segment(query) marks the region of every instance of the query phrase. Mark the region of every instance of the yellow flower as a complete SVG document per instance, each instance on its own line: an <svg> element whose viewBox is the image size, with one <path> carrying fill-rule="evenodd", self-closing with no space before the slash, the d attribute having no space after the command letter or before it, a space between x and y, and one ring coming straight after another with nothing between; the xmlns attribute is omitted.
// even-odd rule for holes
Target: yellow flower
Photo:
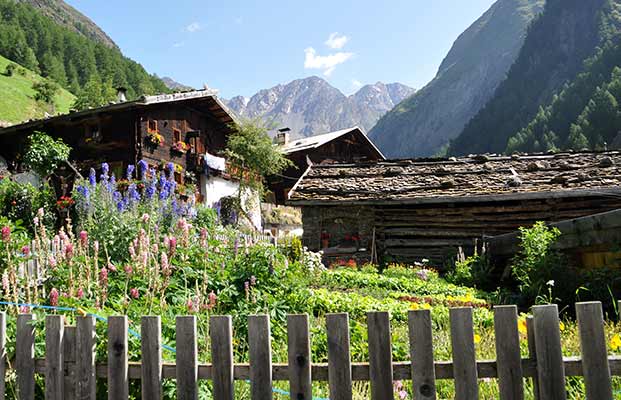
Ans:
<svg viewBox="0 0 621 400"><path fill-rule="evenodd" d="M411 305L411 309L414 310L419 310L419 305L416 303L412 303Z"/></svg>
<svg viewBox="0 0 621 400"><path fill-rule="evenodd" d="M565 329L565 324L561 321L559 324L559 328L562 333Z"/></svg>
<svg viewBox="0 0 621 400"><path fill-rule="evenodd" d="M615 334L610 341L610 347L612 351L617 351L620 347L621 349L621 338L619 334Z"/></svg>
<svg viewBox="0 0 621 400"><path fill-rule="evenodd" d="M425 302L422 306L422 308L426 310L430 310L432 308L430 304L426 303Z"/></svg>
<svg viewBox="0 0 621 400"><path fill-rule="evenodd" d="M481 336L478 334L474 334L474 342L475 344L479 344L481 340Z"/></svg>
<svg viewBox="0 0 621 400"><path fill-rule="evenodd" d="M527 323L525 318L522 318L518 320L518 331L522 334L527 334Z"/></svg>

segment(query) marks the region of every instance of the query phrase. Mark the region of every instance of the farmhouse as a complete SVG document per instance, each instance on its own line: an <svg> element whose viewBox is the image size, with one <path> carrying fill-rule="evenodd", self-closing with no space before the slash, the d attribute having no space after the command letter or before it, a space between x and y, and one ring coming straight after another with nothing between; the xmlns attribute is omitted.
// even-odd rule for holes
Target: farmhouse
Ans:
<svg viewBox="0 0 621 400"><path fill-rule="evenodd" d="M269 178L269 187L273 195L272 202L278 204L284 204L291 189L311 164L351 163L355 162L384 160L386 158L358 126L350 128L305 138L290 140L288 129L281 130L276 137L276 142L287 157L295 164L278 176Z"/></svg>
<svg viewBox="0 0 621 400"><path fill-rule="evenodd" d="M313 250L324 249L326 259L347 259L412 262L427 258L439 266L451 259L460 247L469 254L483 238L509 233L540 220L552 222L581 217L621 208L621 152L602 152L598 153L568 153L514 156L480 156L455 159L423 159L312 166L289 194L289 204L303 207L304 244Z"/></svg>
<svg viewBox="0 0 621 400"><path fill-rule="evenodd" d="M8 160L14 160L11 166L14 171L20 171L19 156L23 151L29 134L40 131L61 139L73 148L71 155L72 162L82 171L98 166L105 161L118 178L127 166L143 159L156 169L169 162L174 162L176 169L175 178L181 188L188 187L188 196L194 194L194 188L188 184L193 183L198 186L197 196L199 200L211 204L237 191L238 184L232 180L228 172L228 165L224 159L217 156L225 147L234 119L213 92L206 90L142 97L134 101L127 101L121 88L117 102L106 106L34 121L0 129L0 155Z"/></svg>

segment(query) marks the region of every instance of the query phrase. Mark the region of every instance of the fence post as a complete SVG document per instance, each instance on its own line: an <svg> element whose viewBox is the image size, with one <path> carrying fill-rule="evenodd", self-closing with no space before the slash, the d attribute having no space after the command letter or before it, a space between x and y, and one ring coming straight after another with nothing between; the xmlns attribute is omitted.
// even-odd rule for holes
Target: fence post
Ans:
<svg viewBox="0 0 621 400"><path fill-rule="evenodd" d="M76 320L76 360L77 390L76 397L81 400L86 399L96 400L96 382L95 359L95 321L94 316L79 316Z"/></svg>
<svg viewBox="0 0 621 400"><path fill-rule="evenodd" d="M33 323L35 319L34 314L18 314L17 319L16 344L16 363L18 398L21 400L34 400L35 381L34 336L34 327Z"/></svg>
<svg viewBox="0 0 621 400"><path fill-rule="evenodd" d="M63 347L63 357L65 365L64 368L64 382L63 386L64 394L64 400L74 400L76 391L76 370L75 366L76 358L76 326L68 326L64 328Z"/></svg>
<svg viewBox="0 0 621 400"><path fill-rule="evenodd" d="M534 322L532 316L528 316L526 319L527 333L527 338L529 354L529 358L536 361L536 351L534 331ZM531 380L533 387L533 396L535 400L539 400L539 386L537 374L535 373Z"/></svg>
<svg viewBox="0 0 621 400"><path fill-rule="evenodd" d="M141 319L141 355L142 359L141 376L142 399L157 400L162 398L162 365L161 342L161 322L159 316L143 316Z"/></svg>
<svg viewBox="0 0 621 400"><path fill-rule="evenodd" d="M182 400L198 400L198 354L196 332L196 316L176 316L176 375L177 399Z"/></svg>
<svg viewBox="0 0 621 400"><path fill-rule="evenodd" d="M231 316L212 316L210 319L210 333L212 357L213 369L213 396L214 400L233 400L234 396L234 369L233 358L232 335L232 320Z"/></svg>
<svg viewBox="0 0 621 400"><path fill-rule="evenodd" d="M392 346L391 342L390 321L390 317L388 312L369 312L367 316L368 340L369 362L369 371L371 387L371 399L377 400L394 399L393 385Z"/></svg>
<svg viewBox="0 0 621 400"><path fill-rule="evenodd" d="M494 316L495 343L500 394L500 400L524 400L523 375L521 361L517 314L517 307L513 305L508 306L493 306Z"/></svg>
<svg viewBox="0 0 621 400"><path fill-rule="evenodd" d="M127 335L128 329L128 322L126 316L111 316L108 319L108 391L108 400L127 400L129 395L128 364L128 339Z"/></svg>
<svg viewBox="0 0 621 400"><path fill-rule="evenodd" d="M0 400L4 400L5 396L6 388L6 332L6 312L0 312Z"/></svg>
<svg viewBox="0 0 621 400"><path fill-rule="evenodd" d="M64 400L64 392L63 388L64 378L63 347L63 334L64 324L63 317L59 315L47 315L45 322L45 358L46 362L45 385L45 399Z"/></svg>
<svg viewBox="0 0 621 400"><path fill-rule="evenodd" d="M560 335L558 310L557 305L542 305L533 307L534 321L534 330L537 359L537 373L539 382L540 396L540 400L566 400L565 377Z"/></svg>
<svg viewBox="0 0 621 400"><path fill-rule="evenodd" d="M453 369L455 384L455 398L458 400L474 400L478 399L478 387L476 357L474 343L473 320L473 312L471 307L463 307L449 309L452 352L453 356Z"/></svg>
<svg viewBox="0 0 621 400"><path fill-rule="evenodd" d="M299 314L297 315L287 315L287 322L288 346L288 363L291 398L301 400L311 400L312 396L311 367L311 359L308 314Z"/></svg>
<svg viewBox="0 0 621 400"><path fill-rule="evenodd" d="M412 388L414 400L436 400L435 372L432 335L431 316L430 310L410 310L408 314L410 352L412 363L411 369L412 379Z"/></svg>
<svg viewBox="0 0 621 400"><path fill-rule="evenodd" d="M583 374L585 382L587 399L592 400L613 400L611 381L611 377L607 352L603 315L601 302L584 302L576 304L576 311L580 335Z"/></svg>
<svg viewBox="0 0 621 400"><path fill-rule="evenodd" d="M326 321L328 348L328 366L330 397L331 400L352 400L352 378L350 348L349 319L347 313L339 313L337 314L326 314Z"/></svg>
<svg viewBox="0 0 621 400"><path fill-rule="evenodd" d="M268 315L250 315L248 319L249 345L250 376L251 384L251 398L255 400L270 400L273 398L272 389L273 384L272 379L271 339L270 328L270 321Z"/></svg>

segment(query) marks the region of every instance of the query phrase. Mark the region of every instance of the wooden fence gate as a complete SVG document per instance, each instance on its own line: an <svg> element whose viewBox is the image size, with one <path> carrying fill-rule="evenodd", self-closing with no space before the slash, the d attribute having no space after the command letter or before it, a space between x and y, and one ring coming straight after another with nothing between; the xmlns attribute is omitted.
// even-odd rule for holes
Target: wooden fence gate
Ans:
<svg viewBox="0 0 621 400"><path fill-rule="evenodd" d="M108 319L108 359L106 364L95 364L95 320L92 316L78 317L76 327L64 327L63 316L49 315L45 321L45 359L36 359L34 353L35 335L31 313L17 316L15 360L6 364L6 314L0 313L0 398L4 398L7 364L16 370L18 399L35 399L35 373L45 376L45 398L54 400L95 399L96 379L107 379L108 399L123 400L128 398L129 379L141 380L142 399L159 399L162 395L162 383L165 378L176 379L177 398L181 400L198 399L198 380L212 380L214 400L233 400L235 380L250 380L252 399L272 400L272 381L289 381L292 400L311 400L312 381L328 381L331 400L352 399L352 381L370 381L372 400L394 399L394 380L411 380L415 400L436 399L436 379L452 379L455 383L456 400L478 399L478 378L498 378L500 400L524 399L524 379L532 379L538 400L566 400L565 376L583 376L588 400L613 400L611 375L621 375L621 358L607 354L601 302L576 303L582 357L566 358L562 354L557 305L535 306L527 324L530 357L522 359L520 353L517 307L513 306L494 306L496 360L476 361L472 308L450 308L452 361L434 361L430 310L409 311L408 320L411 362L392 362L389 316L388 312L370 312L367 316L369 363L352 363L350 356L349 321L347 314L328 314L326 318L328 345L328 364L312 364L308 315L289 315L287 320L288 364L272 364L270 324L267 315L249 316L249 364L235 364L233 358L232 321L231 316L214 316L210 318L211 364L198 363L196 316L179 316L176 320L176 363L162 363L162 351L160 317L147 315L141 319L141 362L128 362L128 321L126 316L113 316Z"/></svg>

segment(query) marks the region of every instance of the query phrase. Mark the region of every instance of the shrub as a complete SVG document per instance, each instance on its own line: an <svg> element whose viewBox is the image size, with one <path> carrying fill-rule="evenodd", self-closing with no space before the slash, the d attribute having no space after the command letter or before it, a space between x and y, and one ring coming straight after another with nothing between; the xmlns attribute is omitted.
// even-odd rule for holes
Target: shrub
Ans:
<svg viewBox="0 0 621 400"><path fill-rule="evenodd" d="M487 256L477 254L455 262L453 269L446 274L446 279L450 282L459 285L474 287L486 290L496 288L492 267Z"/></svg>
<svg viewBox="0 0 621 400"><path fill-rule="evenodd" d="M8 77L14 76L13 75L14 73L17 68L17 65L13 63L9 63L6 67L5 70L4 75Z"/></svg>
<svg viewBox="0 0 621 400"><path fill-rule="evenodd" d="M54 190L46 183L38 190L29 184L23 184L7 179L0 180L0 215L7 217L10 220L23 226L30 232L34 232L34 221L35 215L41 207L44 211L44 217L42 217L40 222L44 224L48 229L52 229L56 223L55 202Z"/></svg>
<svg viewBox="0 0 621 400"><path fill-rule="evenodd" d="M196 217L194 221L195 226L199 228L204 228L210 230L214 229L218 223L218 215L216 210L210 207L199 205L196 210Z"/></svg>
<svg viewBox="0 0 621 400"><path fill-rule="evenodd" d="M24 156L24 163L43 178L50 174L63 163L67 162L70 154L71 148L60 139L54 139L46 134L41 132L36 132L30 136L28 148Z"/></svg>

